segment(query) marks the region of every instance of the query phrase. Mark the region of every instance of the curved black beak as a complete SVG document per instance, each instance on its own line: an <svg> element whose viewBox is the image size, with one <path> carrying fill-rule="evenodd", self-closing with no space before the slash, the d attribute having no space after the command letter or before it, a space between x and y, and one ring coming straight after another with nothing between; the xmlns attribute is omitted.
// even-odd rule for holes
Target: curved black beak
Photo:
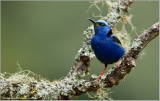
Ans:
<svg viewBox="0 0 160 101"><path fill-rule="evenodd" d="M93 20L89 18L87 18L88 20L92 22L94 26L95 26L99 25Z"/></svg>

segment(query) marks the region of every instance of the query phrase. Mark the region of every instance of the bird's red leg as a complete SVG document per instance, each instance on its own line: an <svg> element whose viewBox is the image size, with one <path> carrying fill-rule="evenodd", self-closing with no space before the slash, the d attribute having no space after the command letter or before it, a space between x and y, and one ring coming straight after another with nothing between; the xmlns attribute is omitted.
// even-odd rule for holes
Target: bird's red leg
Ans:
<svg viewBox="0 0 160 101"><path fill-rule="evenodd" d="M117 67L121 64L121 60L119 60L119 62L114 66Z"/></svg>
<svg viewBox="0 0 160 101"><path fill-rule="evenodd" d="M97 78L98 79L100 79L107 67L107 65L106 65L102 72Z"/></svg>

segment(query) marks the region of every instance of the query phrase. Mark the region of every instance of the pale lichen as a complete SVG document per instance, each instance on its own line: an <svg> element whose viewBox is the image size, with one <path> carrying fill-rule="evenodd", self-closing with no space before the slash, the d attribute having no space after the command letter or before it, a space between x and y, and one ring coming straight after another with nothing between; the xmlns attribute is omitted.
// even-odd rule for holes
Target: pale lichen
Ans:
<svg viewBox="0 0 160 101"><path fill-rule="evenodd" d="M92 74L91 77L93 79L97 79L98 76L94 74Z"/></svg>
<svg viewBox="0 0 160 101"><path fill-rule="evenodd" d="M26 94L29 92L29 85L25 84L22 84L22 86L20 86L20 88L19 92L21 95Z"/></svg>
<svg viewBox="0 0 160 101"><path fill-rule="evenodd" d="M140 45L142 43L140 39L135 39L132 44L131 48L137 49Z"/></svg>
<svg viewBox="0 0 160 101"><path fill-rule="evenodd" d="M75 58L77 60L79 60L81 56L86 56L90 57L91 60L94 56L95 56L92 50L90 43L90 41L94 33L93 25L89 27L82 33L86 36L85 37L83 43L82 48L79 49L78 53Z"/></svg>
<svg viewBox="0 0 160 101"><path fill-rule="evenodd" d="M68 97L68 99L72 98L75 93L77 93L72 89L74 89L73 86L78 87L78 90L84 92L88 89L86 88L91 85L89 82L83 83L86 81L78 78L76 72L75 75L74 75L69 78L67 78L67 77L63 79L53 83L53 82L48 81L47 79L41 78L41 80L37 80L33 77L30 77L30 75L22 70L21 72L18 72L14 74L10 74L12 75L7 78L6 76L2 74L1 77L1 81L2 83L0 88L1 90L2 99L40 99L46 100L49 99L63 99L64 96ZM81 86L76 86L78 85L83 85ZM7 95L3 95L4 94L9 94ZM16 78L17 80L15 80ZM23 82L22 80L23 78ZM3 97L5 96L5 98ZM17 78L18 76L18 79Z"/></svg>
<svg viewBox="0 0 160 101"><path fill-rule="evenodd" d="M113 100L110 96L109 94L111 94L111 90L108 88L104 88L104 84L102 83L98 84L100 85L100 88L95 92L88 92L87 94L89 98L93 98L97 100L104 100L108 99L109 100Z"/></svg>

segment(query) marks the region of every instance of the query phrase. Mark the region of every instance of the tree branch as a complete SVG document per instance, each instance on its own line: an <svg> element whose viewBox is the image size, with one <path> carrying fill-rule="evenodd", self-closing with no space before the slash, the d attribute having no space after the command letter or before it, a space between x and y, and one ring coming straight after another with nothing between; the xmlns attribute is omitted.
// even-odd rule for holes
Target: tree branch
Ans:
<svg viewBox="0 0 160 101"><path fill-rule="evenodd" d="M134 66L135 68L135 61L138 57L139 54L149 42L159 35L159 22L149 28L143 33L136 38L133 42L132 46L128 52L123 56L121 65L118 67L112 69L114 70L109 73L108 74L101 77L100 81L97 80L97 76L93 75L92 76L90 80L86 80L82 79L89 71L88 68L90 64L90 60L94 57L94 54L91 48L90 44L90 40L93 34L93 26L88 27L88 28L84 33L86 36L84 40L82 48L79 50L77 55L76 56L76 60L75 64L71 69L67 76L63 79L58 81L51 82L41 77L40 77L29 71L25 71L21 70L20 72L13 74L8 77L6 77L3 73L1 76L1 99L31 99L35 99L39 100L44 99L52 100L59 99L70 99L74 97L90 91L97 91L100 87L100 82L104 84L103 86L107 88L111 88L114 85L118 85L119 81L125 77L125 75L129 73ZM130 0L127 0L129 1L121 1L115 2L110 13L104 18L109 24L111 26L113 26L117 24L120 20L120 15L125 13L129 11L129 7L132 2L134 1Z"/></svg>

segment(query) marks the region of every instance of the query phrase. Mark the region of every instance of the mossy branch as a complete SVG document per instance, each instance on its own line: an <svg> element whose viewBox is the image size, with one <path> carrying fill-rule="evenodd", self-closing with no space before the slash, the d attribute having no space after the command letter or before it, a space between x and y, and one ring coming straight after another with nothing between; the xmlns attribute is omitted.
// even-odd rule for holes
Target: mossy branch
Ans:
<svg viewBox="0 0 160 101"><path fill-rule="evenodd" d="M138 57L139 54L149 42L159 35L159 23L156 23L145 31L145 32L140 35L134 40L132 45L129 51L123 56L121 65L119 67L115 68L110 72L105 75L103 75L99 82L96 75L92 75L90 80L86 80L82 79L89 72L88 68L90 64L90 60L94 57L94 54L91 48L90 44L90 40L93 34L93 26L88 27L88 28L84 33L86 36L84 40L82 48L79 50L77 55L76 56L76 60L75 64L71 69L67 76L61 80L57 81L51 82L29 71L24 71L22 70L19 72L6 77L5 73L1 75L1 83L0 81L1 87L1 99L10 99L14 100L21 99L29 99L27 100L34 99L39 100L43 99L48 100L66 99L70 99L76 96L78 96L84 93L92 91L97 91L100 87L103 82L103 87L110 88L114 85L118 85L119 81L125 77L125 75L129 73L134 66L135 68L135 61ZM119 1L114 3L111 7L112 9L104 19L108 22L110 26L114 26L120 21L122 13L123 14L129 11L130 4L134 1L131 0L127 0L123 1Z"/></svg>

